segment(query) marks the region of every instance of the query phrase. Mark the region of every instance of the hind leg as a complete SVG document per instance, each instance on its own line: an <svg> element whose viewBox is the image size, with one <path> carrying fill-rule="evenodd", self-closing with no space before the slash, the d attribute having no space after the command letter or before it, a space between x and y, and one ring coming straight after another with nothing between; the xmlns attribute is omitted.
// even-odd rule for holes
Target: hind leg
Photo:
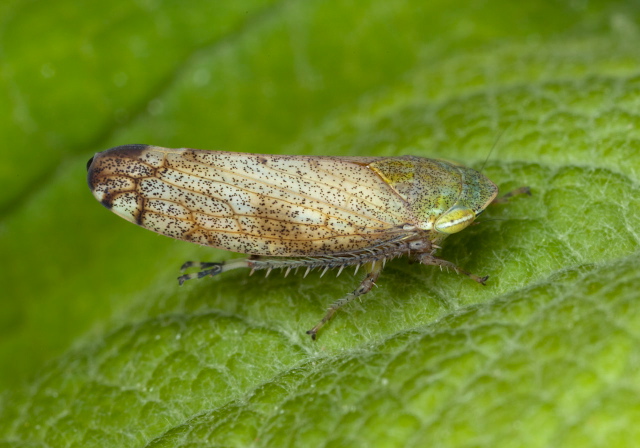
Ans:
<svg viewBox="0 0 640 448"><path fill-rule="evenodd" d="M324 268L321 274L321 277L328 270L334 268L339 268L338 276L346 266L353 265L357 266L364 263L359 259L351 256L347 257L325 257L293 258L282 258L253 255L247 258L236 259L220 262L187 262L182 265L181 270L188 269L194 267L201 271L182 275L178 279L181 286L185 281L197 278L202 278L206 276L212 276L238 268L251 268L251 274L255 271L266 271L266 277L273 269L278 269L285 270L285 278L292 269L306 268L305 277L312 270L316 268Z"/></svg>
<svg viewBox="0 0 640 448"><path fill-rule="evenodd" d="M183 275L177 278L181 286L185 281L197 278L202 278L206 276L212 276L238 268L247 268L251 267L252 258L244 258L242 259L236 259L220 262L185 262L181 268L183 271L189 268L194 267L200 269L200 271Z"/></svg>

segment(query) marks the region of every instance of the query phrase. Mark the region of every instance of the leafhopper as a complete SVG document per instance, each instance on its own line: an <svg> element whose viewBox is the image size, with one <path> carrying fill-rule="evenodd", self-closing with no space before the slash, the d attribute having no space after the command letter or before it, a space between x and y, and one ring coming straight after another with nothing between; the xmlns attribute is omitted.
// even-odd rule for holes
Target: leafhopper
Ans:
<svg viewBox="0 0 640 448"><path fill-rule="evenodd" d="M468 227L497 196L498 187L478 171L447 161L412 156L390 157L349 157L270 155L188 149L172 149L143 145L125 145L97 153L88 163L88 182L93 194L104 206L130 222L166 236L216 248L247 254L249 257L223 262L186 262L182 268L197 268L197 272L179 276L179 283L240 268L270 272L274 269L283 269L286 276L291 270L303 269L306 273L319 267L324 275L329 269L337 269L338 276L345 267L366 268L366 275L354 291L332 304L323 318L308 333L314 340L319 330L344 305L371 290L387 261L404 255L422 264L449 268L483 285L488 277L477 276L435 255L445 238Z"/></svg>

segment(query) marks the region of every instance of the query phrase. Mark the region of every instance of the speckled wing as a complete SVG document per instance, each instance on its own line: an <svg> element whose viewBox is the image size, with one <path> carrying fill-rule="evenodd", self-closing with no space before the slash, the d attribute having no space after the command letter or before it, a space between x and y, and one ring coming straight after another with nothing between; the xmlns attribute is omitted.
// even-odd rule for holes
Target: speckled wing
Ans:
<svg viewBox="0 0 640 448"><path fill-rule="evenodd" d="M129 145L115 148L97 154L88 164L88 183L95 197L105 206L124 218L146 228L170 237L241 253L271 256L313 256L343 254L369 248L408 236L402 226L415 220L405 202L368 165L380 158L326 157L267 155L186 149L171 149L142 145Z"/></svg>

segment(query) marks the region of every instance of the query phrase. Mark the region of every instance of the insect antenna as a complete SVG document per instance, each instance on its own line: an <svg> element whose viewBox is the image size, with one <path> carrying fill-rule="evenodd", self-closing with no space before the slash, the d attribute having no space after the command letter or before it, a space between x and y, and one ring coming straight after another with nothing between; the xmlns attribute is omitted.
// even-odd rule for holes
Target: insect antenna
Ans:
<svg viewBox="0 0 640 448"><path fill-rule="evenodd" d="M508 127L500 131L499 132L490 150L481 167L478 171L482 174L487 163L498 144L502 137L509 128L509 127Z"/></svg>

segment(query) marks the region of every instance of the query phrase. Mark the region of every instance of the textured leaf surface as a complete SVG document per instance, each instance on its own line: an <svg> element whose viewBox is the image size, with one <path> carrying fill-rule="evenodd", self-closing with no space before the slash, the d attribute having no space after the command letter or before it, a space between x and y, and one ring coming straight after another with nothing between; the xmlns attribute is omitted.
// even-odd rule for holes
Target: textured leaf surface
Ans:
<svg viewBox="0 0 640 448"><path fill-rule="evenodd" d="M640 439L640 277L637 270L640 259L640 95L639 8L634 2L464 2L460 3L374 0L358 2L286 1L193 2L111 2L106 5L13 0L0 6L0 103L0 131L4 138L0 168L1 255L0 347L0 446L370 446L629 446ZM486 288L450 273L397 260L389 264L369 298L342 311L314 344L303 335L328 305L358 284L351 275L250 277L239 271L177 287L177 268L187 259L220 260L233 255L166 239L134 226L103 209L90 195L84 178L86 160L96 151L126 143L295 154L376 155L411 154L452 159L480 168L504 190L529 184L534 195L486 211L483 223L448 239L442 256L490 279Z"/></svg>

